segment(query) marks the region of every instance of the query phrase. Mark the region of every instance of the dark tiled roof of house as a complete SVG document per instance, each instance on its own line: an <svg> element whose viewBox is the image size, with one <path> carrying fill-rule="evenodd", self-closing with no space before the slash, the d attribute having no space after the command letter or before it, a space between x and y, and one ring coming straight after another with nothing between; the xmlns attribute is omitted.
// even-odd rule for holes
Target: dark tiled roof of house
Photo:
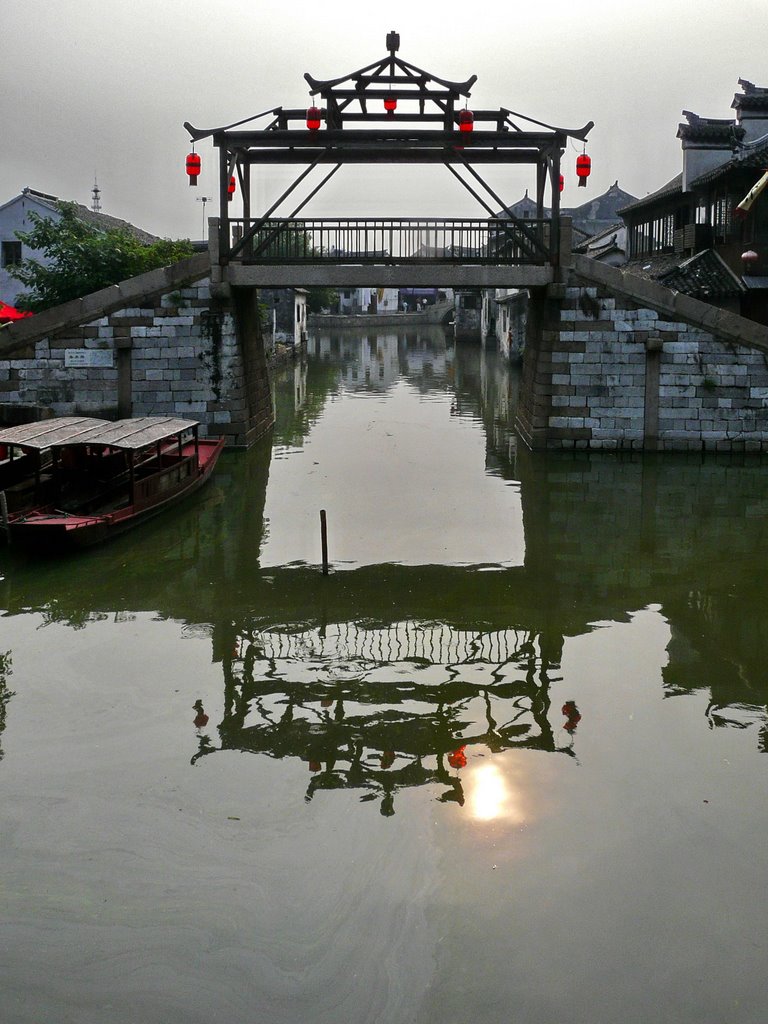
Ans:
<svg viewBox="0 0 768 1024"><path fill-rule="evenodd" d="M617 213L623 216L626 212L634 211L648 205L652 204L661 199L671 197L682 193L682 171L654 192L630 204L619 209Z"/></svg>
<svg viewBox="0 0 768 1024"><path fill-rule="evenodd" d="M121 229L126 231L142 242L149 243L159 240L159 236L154 235L139 228L129 222L101 213L96 213L79 203L75 203L77 215L83 222L106 229Z"/></svg>
<svg viewBox="0 0 768 1024"><path fill-rule="evenodd" d="M591 247L599 247L616 241L617 233L623 229L623 223L615 221L605 229L600 230L574 246L574 251L585 253L589 251Z"/></svg>
<svg viewBox="0 0 768 1024"><path fill-rule="evenodd" d="M154 235L139 228L126 221L101 213L96 213L79 203L73 202L78 218L85 223L104 230L120 229L126 231L141 242L148 244L159 240L159 236ZM66 202L54 196L28 187L22 190L22 194L30 196L53 211L58 211L60 203Z"/></svg>
<svg viewBox="0 0 768 1024"><path fill-rule="evenodd" d="M746 290L740 279L713 249L707 249L685 260L678 265L657 275L657 280L668 287L693 297L704 300L717 299L738 295Z"/></svg>
<svg viewBox="0 0 768 1024"><path fill-rule="evenodd" d="M617 180L602 194L588 200L578 207L561 207L561 215L572 218L574 232L579 238L579 244L598 233L614 226L618 219L618 208L635 201L635 197L621 189ZM535 215L536 203L531 199L526 191L525 196L516 203L510 205L509 209L517 216L524 216L527 211ZM548 217L552 214L550 207L545 207L543 216ZM495 215L500 218L506 215L502 212Z"/></svg>
<svg viewBox="0 0 768 1024"><path fill-rule="evenodd" d="M702 186L710 183L741 170L768 170L768 139L764 140L758 140L757 144L746 146L741 150L728 162L698 177L692 183L693 187Z"/></svg>
<svg viewBox="0 0 768 1024"><path fill-rule="evenodd" d="M739 79L738 84L744 89L742 94L735 94L731 107L738 110L768 110L768 88L758 87L746 80Z"/></svg>
<svg viewBox="0 0 768 1024"><path fill-rule="evenodd" d="M626 268L634 275L651 280L656 280L667 271L677 268L680 262L680 256L673 253L664 253L651 256L647 256L632 259L627 261Z"/></svg>
<svg viewBox="0 0 768 1024"><path fill-rule="evenodd" d="M588 237L612 227L617 222L618 210L637 201L635 197L621 189L617 180L601 195L589 200L578 207L563 209L563 214L572 217L574 227L587 235Z"/></svg>
<svg viewBox="0 0 768 1024"><path fill-rule="evenodd" d="M732 119L722 119L704 118L692 112L684 110L683 114L687 120L687 124L679 123L677 137L684 141L695 142L717 142L727 145L737 146L745 134L745 129L737 125L736 121Z"/></svg>

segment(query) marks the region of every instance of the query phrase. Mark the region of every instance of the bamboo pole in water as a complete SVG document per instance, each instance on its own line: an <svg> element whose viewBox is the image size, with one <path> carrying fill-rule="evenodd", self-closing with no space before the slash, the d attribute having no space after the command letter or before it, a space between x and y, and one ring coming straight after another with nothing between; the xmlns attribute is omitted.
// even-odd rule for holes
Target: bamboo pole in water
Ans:
<svg viewBox="0 0 768 1024"><path fill-rule="evenodd" d="M328 563L327 527L326 514L325 510L320 510L321 535L323 575L328 575L329 570Z"/></svg>

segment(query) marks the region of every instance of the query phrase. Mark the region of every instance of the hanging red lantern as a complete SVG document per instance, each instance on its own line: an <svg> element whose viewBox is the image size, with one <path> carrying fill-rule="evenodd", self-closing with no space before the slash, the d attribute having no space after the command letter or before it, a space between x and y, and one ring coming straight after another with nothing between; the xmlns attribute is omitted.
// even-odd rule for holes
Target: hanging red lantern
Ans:
<svg viewBox="0 0 768 1024"><path fill-rule="evenodd" d="M474 123L474 115L472 111L466 108L459 111L458 118L459 130L464 133L469 133L473 131Z"/></svg>
<svg viewBox="0 0 768 1024"><path fill-rule="evenodd" d="M559 177L559 192L563 193L564 187L564 176L561 174Z"/></svg>
<svg viewBox="0 0 768 1024"><path fill-rule="evenodd" d="M231 176L229 181L228 188L228 201L232 201L236 188L236 180L234 176Z"/></svg>
<svg viewBox="0 0 768 1024"><path fill-rule="evenodd" d="M576 166L576 172L579 179L578 184L579 187L586 187L587 179L591 172L591 158L585 153L583 153L577 157Z"/></svg>
<svg viewBox="0 0 768 1024"><path fill-rule="evenodd" d="M199 155L192 151L186 158L186 172L188 176L190 186L197 186L198 182L197 179L201 170L201 160Z"/></svg>
<svg viewBox="0 0 768 1024"><path fill-rule="evenodd" d="M321 125L321 111L319 107L312 105L307 109L306 118L306 123L308 130L315 131L319 129Z"/></svg>
<svg viewBox="0 0 768 1024"><path fill-rule="evenodd" d="M395 111L397 107L397 100L394 96L389 96L384 99L384 107L388 115L389 116L393 116Z"/></svg>

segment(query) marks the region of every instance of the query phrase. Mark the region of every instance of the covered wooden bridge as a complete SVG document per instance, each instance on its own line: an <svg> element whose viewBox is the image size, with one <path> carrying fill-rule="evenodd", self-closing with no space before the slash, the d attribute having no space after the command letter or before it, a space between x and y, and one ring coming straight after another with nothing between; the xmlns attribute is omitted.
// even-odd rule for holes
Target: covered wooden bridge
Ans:
<svg viewBox="0 0 768 1024"><path fill-rule="evenodd" d="M236 123L213 129L199 129L185 122L194 146L186 161L190 184L195 186L202 161L194 145L209 138L218 152L218 218L214 221L213 260L222 269L221 278L234 286L309 284L408 283L424 275L447 285L539 285L548 283L564 249L560 214L561 160L569 138L584 143L594 122L577 129L558 128L505 108L474 111L467 106L476 75L462 82L446 81L398 57L400 37L394 30L387 35L387 56L340 78L321 80L305 74L312 99L308 109L275 107ZM476 218L307 218L301 214L309 202L344 165L401 164L442 165L477 201L484 213ZM479 169L495 165L529 165L535 168L537 216L521 220L485 180ZM254 210L255 170L276 165L301 166L301 173L263 213ZM287 215L276 212L313 173L321 178ZM580 184L585 184L591 164L585 153L576 161ZM235 199L241 200L242 214L232 215Z"/></svg>

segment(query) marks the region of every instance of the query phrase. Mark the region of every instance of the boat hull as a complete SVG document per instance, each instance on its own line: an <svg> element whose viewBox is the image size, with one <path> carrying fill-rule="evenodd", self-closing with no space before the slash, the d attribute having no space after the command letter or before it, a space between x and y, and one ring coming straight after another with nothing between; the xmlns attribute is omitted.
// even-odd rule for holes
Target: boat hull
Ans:
<svg viewBox="0 0 768 1024"><path fill-rule="evenodd" d="M33 554L60 554L98 545L117 537L180 503L204 485L211 476L225 443L223 438L203 438L198 441L198 459L191 472L182 475L181 469L189 460L180 462L178 466L172 466L145 482L133 504L109 512L89 514L71 514L50 508L36 509L13 520L9 525L10 544Z"/></svg>

